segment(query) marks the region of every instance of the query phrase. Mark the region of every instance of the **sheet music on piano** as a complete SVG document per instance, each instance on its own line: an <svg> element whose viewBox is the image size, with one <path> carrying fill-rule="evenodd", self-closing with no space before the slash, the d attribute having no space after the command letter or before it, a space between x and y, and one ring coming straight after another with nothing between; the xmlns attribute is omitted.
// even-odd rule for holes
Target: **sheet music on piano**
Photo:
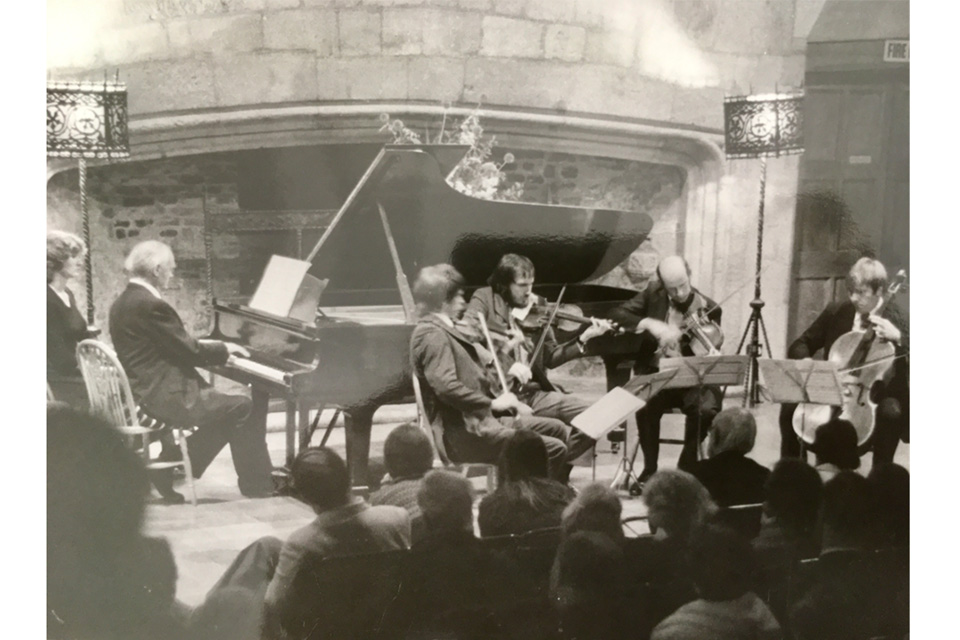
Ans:
<svg viewBox="0 0 960 640"><path fill-rule="evenodd" d="M312 263L278 255L272 255L257 287L249 303L249 308L281 317L288 317L307 271Z"/></svg>

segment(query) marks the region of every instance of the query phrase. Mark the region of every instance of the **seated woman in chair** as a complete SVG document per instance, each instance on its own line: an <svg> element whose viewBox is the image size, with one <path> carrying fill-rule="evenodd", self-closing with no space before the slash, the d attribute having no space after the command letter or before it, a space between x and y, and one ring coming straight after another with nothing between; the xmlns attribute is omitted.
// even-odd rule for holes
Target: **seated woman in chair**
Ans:
<svg viewBox="0 0 960 640"><path fill-rule="evenodd" d="M479 506L478 520L481 536L486 537L511 534L519 534L529 531L560 526L563 511L576 495L570 487L548 477L547 451L542 439L530 431L521 430L513 433L508 440L501 455L498 471L501 483L494 492L483 499Z"/></svg>
<svg viewBox="0 0 960 640"><path fill-rule="evenodd" d="M706 487L714 501L721 507L748 504L760 504L764 498L764 484L769 476L770 470L746 456L754 447L757 431L755 417L744 408L728 408L716 415L709 432L708 458L697 462L690 472Z"/></svg>
<svg viewBox="0 0 960 640"><path fill-rule="evenodd" d="M55 399L80 409L86 409L88 405L87 395L76 357L76 347L79 342L96 335L89 327L78 309L75 297L68 284L82 275L85 250L84 242L74 234L55 230L47 233L47 381Z"/></svg>

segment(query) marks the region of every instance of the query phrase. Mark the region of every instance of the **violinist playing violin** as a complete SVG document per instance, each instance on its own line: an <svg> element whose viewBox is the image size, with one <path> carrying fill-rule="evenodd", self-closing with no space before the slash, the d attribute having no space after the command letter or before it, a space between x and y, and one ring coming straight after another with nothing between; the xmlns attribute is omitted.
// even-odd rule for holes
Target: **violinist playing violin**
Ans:
<svg viewBox="0 0 960 640"><path fill-rule="evenodd" d="M875 385L871 391L872 401L876 403L874 429L871 443L862 443L873 450L873 465L892 461L900 439L908 441L909 409L908 365L905 356L908 352L906 326L895 307L890 305L883 310L884 317L876 312L885 306L884 292L888 283L888 274L883 264L875 259L863 256L853 265L846 277L848 300L831 303L788 348L787 357L791 359L805 359L813 357L821 348L826 358L837 339L850 331L864 331L872 327L878 341L891 343L894 347L895 358L888 379ZM781 457L800 457L800 441L794 430L793 419L797 404L783 404L780 415Z"/></svg>
<svg viewBox="0 0 960 640"><path fill-rule="evenodd" d="M514 254L504 254L488 280L490 286L479 289L473 293L464 316L467 323L479 328L479 317L483 317L491 333L499 337L498 356L515 388L517 397L531 408L535 416L558 419L572 429L568 445L568 461L571 462L593 447L595 440L570 425L573 419L592 404L588 400L563 392L548 379L547 370L584 355L589 355L589 340L612 330L612 325L608 321L590 319L585 322L587 328L577 336L563 343L559 343L552 327L520 323L519 319L536 297L532 292L535 276L534 264L527 257ZM533 362L529 360L542 336L543 343Z"/></svg>
<svg viewBox="0 0 960 640"><path fill-rule="evenodd" d="M719 306L690 284L691 269L681 256L670 256L661 260L657 268L657 277L645 290L612 311L609 315L619 326L639 334L642 340L633 365L634 376L658 372L660 356L694 355L687 350L688 337L683 330L691 316L699 315L719 327L722 312ZM660 422L662 416L668 409L681 408L686 417L684 443L678 465L681 470L689 470L697 461L699 441L704 439L722 403L722 391L716 386L703 386L698 394L698 388L665 390L652 397L646 405L636 413L641 448L644 458L644 466L634 490L642 490L642 486L658 469ZM608 381L613 387L627 382L627 374L621 370L608 368Z"/></svg>

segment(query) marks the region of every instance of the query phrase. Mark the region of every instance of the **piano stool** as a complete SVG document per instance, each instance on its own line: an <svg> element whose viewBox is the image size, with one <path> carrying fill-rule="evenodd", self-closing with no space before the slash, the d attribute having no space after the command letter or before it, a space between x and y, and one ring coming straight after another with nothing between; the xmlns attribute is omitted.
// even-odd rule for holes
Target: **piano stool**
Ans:
<svg viewBox="0 0 960 640"><path fill-rule="evenodd" d="M423 431L427 433L433 445L438 457L444 468L456 471L466 478L482 475L486 475L486 493L492 493L497 487L497 468L495 464L474 462L463 462L459 463L451 461L446 451L443 442L442 428L438 425L428 424L425 411L420 382L415 372L412 376L412 381L418 412L418 424Z"/></svg>
<svg viewBox="0 0 960 640"><path fill-rule="evenodd" d="M182 466L190 492L191 505L198 506L187 444L188 428L165 424L148 416L135 402L127 376L115 353L104 343L91 339L80 341L77 347L77 358L88 394L91 411L103 417L124 436L127 446L140 455L147 470L169 469ZM169 434L177 440L182 457L180 461L160 461L150 456L150 444Z"/></svg>

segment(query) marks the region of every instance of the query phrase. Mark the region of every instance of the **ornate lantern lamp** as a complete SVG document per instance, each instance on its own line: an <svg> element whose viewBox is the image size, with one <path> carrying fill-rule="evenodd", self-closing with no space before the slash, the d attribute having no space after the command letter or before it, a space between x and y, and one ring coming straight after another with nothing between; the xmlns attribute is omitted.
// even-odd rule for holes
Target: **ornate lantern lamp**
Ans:
<svg viewBox="0 0 960 640"><path fill-rule="evenodd" d="M741 353L749 335L751 340L747 346L747 354L750 358L750 365L747 376L747 392L745 400L751 406L758 404L760 399L758 381L759 368L758 361L761 353L760 332L769 355L770 347L761 311L764 305L761 294L762 252L767 158L802 153L803 142L802 93L777 94L730 97L724 100L725 154L728 159L759 158L761 163L761 171L754 298L750 304L752 311L736 353Z"/></svg>
<svg viewBox="0 0 960 640"><path fill-rule="evenodd" d="M87 322L92 326L94 315L90 227L86 199L86 159L110 160L129 157L129 140L127 124L127 96L125 84L105 81L101 83L75 82L51 82L47 84L47 155L51 157L79 158L79 181L83 236L87 249L85 264L87 311Z"/></svg>

